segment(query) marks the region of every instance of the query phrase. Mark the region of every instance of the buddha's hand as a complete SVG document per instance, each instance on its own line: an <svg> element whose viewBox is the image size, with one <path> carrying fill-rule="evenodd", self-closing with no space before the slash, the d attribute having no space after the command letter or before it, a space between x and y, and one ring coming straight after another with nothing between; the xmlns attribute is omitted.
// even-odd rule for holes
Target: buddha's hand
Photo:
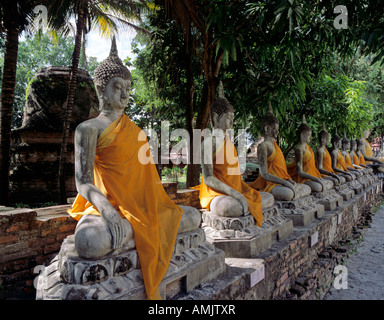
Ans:
<svg viewBox="0 0 384 320"><path fill-rule="evenodd" d="M321 185L322 187L322 191L321 192L325 191L326 189L324 182L322 179L318 179L320 180L318 181Z"/></svg>
<svg viewBox="0 0 384 320"><path fill-rule="evenodd" d="M244 215L245 215L249 214L249 210L248 203L247 199L240 193L239 192L236 196L236 198L241 204L243 208Z"/></svg>
<svg viewBox="0 0 384 320"><path fill-rule="evenodd" d="M111 233L112 237L112 249L115 249L123 247L122 246L124 236L124 232L125 228L124 227L123 220L120 216L118 212L115 210L109 210L104 213L103 217L107 224Z"/></svg>
<svg viewBox="0 0 384 320"><path fill-rule="evenodd" d="M294 181L290 182L289 181L285 181L284 186L292 190L293 192L293 198L291 199L295 199L296 197L296 191L295 186L296 188L296 183Z"/></svg>

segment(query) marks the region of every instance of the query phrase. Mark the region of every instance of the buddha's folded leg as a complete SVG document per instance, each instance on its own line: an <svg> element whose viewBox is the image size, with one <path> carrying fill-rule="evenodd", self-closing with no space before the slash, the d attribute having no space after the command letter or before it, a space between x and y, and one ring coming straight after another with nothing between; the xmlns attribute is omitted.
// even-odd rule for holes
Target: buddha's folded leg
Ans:
<svg viewBox="0 0 384 320"><path fill-rule="evenodd" d="M178 234L198 229L200 227L201 221L201 213L195 208L187 206L183 206L179 205L183 210L183 212L179 226L178 230Z"/></svg>
<svg viewBox="0 0 384 320"><path fill-rule="evenodd" d="M322 179L322 183L323 182L325 186L325 190L323 191L328 190L329 190L333 188L335 184L333 181L333 179L329 179L332 177L326 177Z"/></svg>
<svg viewBox="0 0 384 320"><path fill-rule="evenodd" d="M242 204L236 199L232 197L228 196L217 196L211 201L210 206L210 212L219 216L232 217L238 217L243 215L244 214Z"/></svg>
<svg viewBox="0 0 384 320"><path fill-rule="evenodd" d="M75 248L80 257L89 259L90 258L98 258L103 256L112 251L112 236L108 226L101 216L91 215L84 215L79 221L75 230ZM135 245L132 226L127 219L123 219L124 230L123 247L126 249L134 248Z"/></svg>
<svg viewBox="0 0 384 320"><path fill-rule="evenodd" d="M324 191L322 189L322 185L319 183L315 181L309 180L304 183L310 187L312 192L320 192Z"/></svg>
<svg viewBox="0 0 384 320"><path fill-rule="evenodd" d="M295 199L298 199L304 197L309 196L311 192L311 187L306 184L296 183L295 188L296 192L296 196Z"/></svg>
<svg viewBox="0 0 384 320"><path fill-rule="evenodd" d="M262 200L262 209L269 208L273 206L274 205L274 201L275 199L272 193L266 192L259 192Z"/></svg>
<svg viewBox="0 0 384 320"><path fill-rule="evenodd" d="M284 201L288 201L292 200L294 196L294 192L290 189L286 187L280 185L276 185L271 191L272 194L276 200Z"/></svg>

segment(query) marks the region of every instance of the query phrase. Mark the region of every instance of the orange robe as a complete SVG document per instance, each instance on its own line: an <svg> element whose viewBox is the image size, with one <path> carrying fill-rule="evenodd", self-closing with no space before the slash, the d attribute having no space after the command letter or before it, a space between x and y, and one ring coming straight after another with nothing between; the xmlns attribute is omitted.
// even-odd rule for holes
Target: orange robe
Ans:
<svg viewBox="0 0 384 320"><path fill-rule="evenodd" d="M302 159L302 171L313 176L317 178L322 178L321 174L316 167L315 162L315 156L313 151L311 147L307 144L306 147L306 151L303 156ZM299 177L297 172L296 161L295 161L288 166L288 173L296 183L304 183L311 179L307 179Z"/></svg>
<svg viewBox="0 0 384 320"><path fill-rule="evenodd" d="M367 139L364 138L364 139L366 143L365 155L369 157L373 157L373 153L371 145L367 140ZM371 161L366 161L367 164L371 164L373 162Z"/></svg>
<svg viewBox="0 0 384 320"><path fill-rule="evenodd" d="M366 162L364 157L362 153L360 153L359 160L360 164L366 166Z"/></svg>
<svg viewBox="0 0 384 320"><path fill-rule="evenodd" d="M338 152L336 167L341 170L348 172L349 171L347 167L347 165L345 159L340 150L339 149L339 154Z"/></svg>
<svg viewBox="0 0 384 320"><path fill-rule="evenodd" d="M325 154L323 156L323 169L329 172L334 173L335 173L332 167L332 159L330 154L327 148L323 148L325 149ZM323 177L327 176L328 175L323 175Z"/></svg>
<svg viewBox="0 0 384 320"><path fill-rule="evenodd" d="M98 139L94 167L94 184L106 197L116 209L122 217L127 219L133 227L135 241L143 276L146 291L148 299L161 299L158 288L168 268L172 254L183 210L172 202L165 192L153 161L147 164L140 164L138 153L141 148L147 146L147 141L138 141L138 136L141 130L124 114L104 130ZM72 208L67 212L78 221L83 215L90 214L100 215L98 209L78 194ZM148 146L146 155L150 157Z"/></svg>
<svg viewBox="0 0 384 320"><path fill-rule="evenodd" d="M357 152L354 152L353 157L353 164L356 165L360 166L359 158L356 153ZM360 167L356 168L359 169L363 169Z"/></svg>
<svg viewBox="0 0 384 320"><path fill-rule="evenodd" d="M262 211L262 201L260 193L251 187L241 179L241 174L239 165L237 152L235 147L227 135L224 141L217 149L214 155L213 164L213 176L240 193L247 199L250 212L255 219L257 226L261 227L263 218ZM227 195L213 189L205 184L204 180L202 177L201 184L192 188L200 190L199 197L202 208L209 210L211 201L217 196ZM228 147L230 151L227 152Z"/></svg>
<svg viewBox="0 0 384 320"><path fill-rule="evenodd" d="M267 158L268 173L279 177L285 180L290 180L291 178L287 171L287 167L285 159L283 154L281 150L277 144L275 140L273 140L273 151L271 155ZM271 192L274 187L278 185L269 181L267 181L259 175L257 179L253 182L249 184L251 187L263 192Z"/></svg>
<svg viewBox="0 0 384 320"><path fill-rule="evenodd" d="M352 162L351 158L349 153L347 151L347 155L343 158L345 158L346 166L352 168L354 168Z"/></svg>

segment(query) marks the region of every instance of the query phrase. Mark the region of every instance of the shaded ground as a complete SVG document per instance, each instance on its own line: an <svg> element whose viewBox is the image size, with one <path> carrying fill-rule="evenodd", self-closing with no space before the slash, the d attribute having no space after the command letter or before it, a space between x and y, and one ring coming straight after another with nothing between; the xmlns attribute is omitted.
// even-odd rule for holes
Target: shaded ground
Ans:
<svg viewBox="0 0 384 320"><path fill-rule="evenodd" d="M362 242L358 245L355 253L351 255L344 265L347 269L347 289L337 289L333 286L323 300L384 300L384 205L382 205L372 217L372 222L370 227L365 232Z"/></svg>

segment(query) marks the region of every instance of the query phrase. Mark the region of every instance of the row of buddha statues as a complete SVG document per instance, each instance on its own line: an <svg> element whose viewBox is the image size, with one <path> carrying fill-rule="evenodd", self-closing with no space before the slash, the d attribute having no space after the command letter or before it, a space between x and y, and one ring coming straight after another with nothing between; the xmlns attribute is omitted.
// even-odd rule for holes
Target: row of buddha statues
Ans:
<svg viewBox="0 0 384 320"><path fill-rule="evenodd" d="M169 266L178 235L202 228L202 213L195 208L176 205L165 192L153 161L143 165L138 158L139 149L147 142L137 139L141 130L125 115L124 110L128 103L132 80L131 74L117 55L116 43L114 38L109 57L98 66L94 74L94 81L100 104L100 115L80 124L75 131L75 176L78 195L68 213L78 221L74 236L74 244L78 257L89 261L135 249L138 254L147 297L151 299L161 299L158 288ZM288 201L308 197L315 192L323 192L355 180L364 175L373 175L369 162L384 164L366 151L366 141L342 139L336 134L331 139L332 147L328 152L329 134L324 128L319 134L320 146L315 154L309 145L313 132L304 119L298 130L299 141L295 149L295 161L288 166L281 150L275 140L278 134L279 122L273 113L271 105L262 123L265 138L258 148L259 178L248 184L242 180L236 149L226 133L228 129L232 129L234 118L234 109L222 92L210 108L212 129L222 137L222 143L216 145L214 139L211 147L207 149L204 140L202 144L202 177L200 185L196 186L205 215L222 219L251 218L254 225L250 227L259 230L269 221L264 212L274 206L276 201ZM232 158L219 163L216 158L220 151L233 147Z"/></svg>

